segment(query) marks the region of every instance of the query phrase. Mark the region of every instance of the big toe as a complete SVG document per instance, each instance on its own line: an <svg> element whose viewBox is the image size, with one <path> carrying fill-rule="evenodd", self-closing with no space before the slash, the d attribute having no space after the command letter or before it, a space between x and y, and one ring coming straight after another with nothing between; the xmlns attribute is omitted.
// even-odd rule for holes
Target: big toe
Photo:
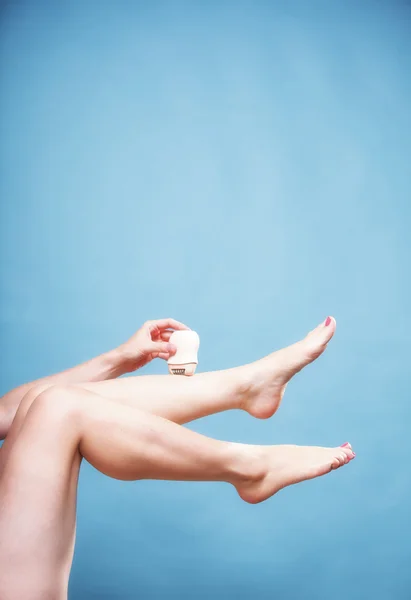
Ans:
<svg viewBox="0 0 411 600"><path fill-rule="evenodd" d="M313 330L307 334L305 338L289 347L282 353L286 364L286 380L288 381L292 376L321 355L326 348L336 329L336 320L332 317L326 317L328 318Z"/></svg>
<svg viewBox="0 0 411 600"><path fill-rule="evenodd" d="M302 341L302 345L304 349L306 360L310 363L323 353L334 334L336 329L336 322L334 317L329 316L329 317L308 334Z"/></svg>

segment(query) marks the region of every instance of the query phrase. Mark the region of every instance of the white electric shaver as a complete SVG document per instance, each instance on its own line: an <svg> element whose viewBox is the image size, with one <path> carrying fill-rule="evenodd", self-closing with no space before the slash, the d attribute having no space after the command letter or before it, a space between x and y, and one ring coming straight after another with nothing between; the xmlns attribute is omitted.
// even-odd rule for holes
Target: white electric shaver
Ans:
<svg viewBox="0 0 411 600"><path fill-rule="evenodd" d="M190 376L194 375L198 362L198 352L200 341L198 334L192 330L177 330L179 331L174 331L170 338L169 343L174 344L177 349L176 353L168 359L168 365L169 373L173 375L181 375Z"/></svg>

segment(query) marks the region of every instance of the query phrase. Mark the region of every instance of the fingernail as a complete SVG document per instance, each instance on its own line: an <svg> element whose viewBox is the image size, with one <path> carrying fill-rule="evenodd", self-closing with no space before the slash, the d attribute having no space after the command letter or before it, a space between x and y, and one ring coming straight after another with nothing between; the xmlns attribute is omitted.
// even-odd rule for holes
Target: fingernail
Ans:
<svg viewBox="0 0 411 600"><path fill-rule="evenodd" d="M349 445L349 443L347 442L343 444L339 447L345 447Z"/></svg>
<svg viewBox="0 0 411 600"><path fill-rule="evenodd" d="M175 346L172 344L168 344L167 348L169 353L175 353L177 350L176 346Z"/></svg>
<svg viewBox="0 0 411 600"><path fill-rule="evenodd" d="M325 322L325 326L329 326L329 325L331 322L331 317L328 316Z"/></svg>

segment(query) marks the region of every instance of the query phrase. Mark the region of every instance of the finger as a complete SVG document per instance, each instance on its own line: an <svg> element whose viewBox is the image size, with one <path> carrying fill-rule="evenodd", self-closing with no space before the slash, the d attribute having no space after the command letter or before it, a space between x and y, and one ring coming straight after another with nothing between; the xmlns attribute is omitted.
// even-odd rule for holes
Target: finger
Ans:
<svg viewBox="0 0 411 600"><path fill-rule="evenodd" d="M169 353L171 352L151 352L148 356L146 360L146 364L152 360L159 358L164 360L168 360L172 354Z"/></svg>
<svg viewBox="0 0 411 600"><path fill-rule="evenodd" d="M153 341L158 342L156 341L161 341L162 337L162 333L160 329L156 327L151 330L151 332L149 329L149 335ZM169 340L165 340L163 341L167 341Z"/></svg>
<svg viewBox="0 0 411 600"><path fill-rule="evenodd" d="M163 319L151 321L148 322L151 331L155 330L155 328L159 328L160 330L164 330L169 328L175 330L189 330L190 328L184 324L174 319Z"/></svg>
<svg viewBox="0 0 411 600"><path fill-rule="evenodd" d="M173 331L165 330L167 331L164 331L160 332L160 337L162 341L168 342L170 339L170 338L173 333Z"/></svg>
<svg viewBox="0 0 411 600"><path fill-rule="evenodd" d="M150 336L151 340L155 342L160 341L164 341L168 342L173 332L172 330L162 330L156 325L151 325L151 330L149 327L148 332L149 337Z"/></svg>
<svg viewBox="0 0 411 600"><path fill-rule="evenodd" d="M151 353L166 354L169 356L168 357L173 355L176 353L177 349L175 345L165 342L153 342L150 346L149 350L150 352Z"/></svg>

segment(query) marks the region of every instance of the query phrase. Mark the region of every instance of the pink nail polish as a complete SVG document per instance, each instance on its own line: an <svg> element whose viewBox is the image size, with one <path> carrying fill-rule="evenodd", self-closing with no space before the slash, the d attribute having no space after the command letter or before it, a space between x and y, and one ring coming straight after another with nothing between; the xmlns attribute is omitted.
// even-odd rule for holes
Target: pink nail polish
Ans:
<svg viewBox="0 0 411 600"><path fill-rule="evenodd" d="M343 444L339 447L345 447L349 445L349 443L347 442Z"/></svg>
<svg viewBox="0 0 411 600"><path fill-rule="evenodd" d="M329 326L331 322L331 317L328 316L325 322L325 326Z"/></svg>

